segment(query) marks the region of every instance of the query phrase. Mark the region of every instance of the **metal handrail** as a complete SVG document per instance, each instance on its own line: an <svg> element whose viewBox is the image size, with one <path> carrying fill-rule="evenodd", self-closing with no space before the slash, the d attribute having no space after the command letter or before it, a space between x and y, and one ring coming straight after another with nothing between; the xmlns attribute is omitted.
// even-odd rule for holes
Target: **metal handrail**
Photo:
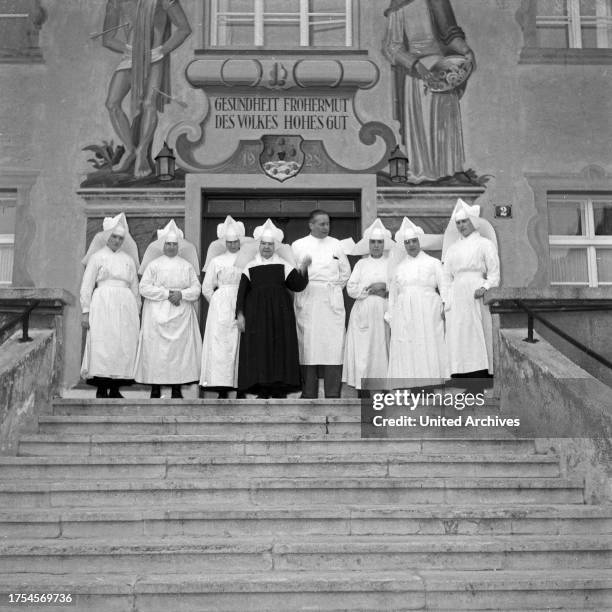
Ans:
<svg viewBox="0 0 612 612"><path fill-rule="evenodd" d="M29 319L30 313L41 303L37 300L28 305L22 313L10 320L0 327L0 344L1 344L8 339L8 332L18 325L21 321L22 327L22 336L19 340L19 342L28 342L33 340L29 335Z"/></svg>
<svg viewBox="0 0 612 612"><path fill-rule="evenodd" d="M612 362L574 338L552 323L547 320L524 304L522 300L514 300L515 304L521 309L525 311L528 315L528 337L523 340L532 344L537 342L533 335L534 329L534 320L537 320L552 331L571 344L606 367L612 370Z"/></svg>

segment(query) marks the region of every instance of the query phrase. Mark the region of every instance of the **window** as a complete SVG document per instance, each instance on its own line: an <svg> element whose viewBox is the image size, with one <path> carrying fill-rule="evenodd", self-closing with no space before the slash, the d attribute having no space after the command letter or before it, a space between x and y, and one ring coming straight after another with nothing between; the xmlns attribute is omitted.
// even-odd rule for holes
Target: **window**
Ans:
<svg viewBox="0 0 612 612"><path fill-rule="evenodd" d="M14 252L15 215L17 202L17 195L16 191L7 189L0 189L0 287L3 286L11 285L12 281Z"/></svg>
<svg viewBox="0 0 612 612"><path fill-rule="evenodd" d="M524 36L524 45L520 57L520 63L579 64L612 64L612 0L522 0L522 4L517 14L517 18L522 28Z"/></svg>
<svg viewBox="0 0 612 612"><path fill-rule="evenodd" d="M7 62L34 62L41 61L42 57L38 42L40 29L47 15L40 4L40 0L0 0L0 61Z"/></svg>
<svg viewBox="0 0 612 612"><path fill-rule="evenodd" d="M537 0L536 28L537 36L537 46L547 48L566 48L575 49L602 48L609 49L612 45L612 0Z"/></svg>
<svg viewBox="0 0 612 612"><path fill-rule="evenodd" d="M210 31L210 47L281 49L313 47L353 47L353 23L352 0L211 0Z"/></svg>
<svg viewBox="0 0 612 612"><path fill-rule="evenodd" d="M612 284L612 194L604 196L596 195L548 194L548 225L551 271L551 283L557 285L578 285L594 287Z"/></svg>

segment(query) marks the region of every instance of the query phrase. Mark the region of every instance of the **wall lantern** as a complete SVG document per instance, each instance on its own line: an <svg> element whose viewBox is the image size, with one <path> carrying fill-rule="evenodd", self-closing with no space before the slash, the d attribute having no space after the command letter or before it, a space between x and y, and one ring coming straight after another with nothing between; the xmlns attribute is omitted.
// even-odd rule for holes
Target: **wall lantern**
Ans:
<svg viewBox="0 0 612 612"><path fill-rule="evenodd" d="M175 173L175 157L172 150L168 146L165 141L161 150L155 158L156 175L160 181L168 181L174 179Z"/></svg>
<svg viewBox="0 0 612 612"><path fill-rule="evenodd" d="M408 165L409 161L406 155L400 149L399 145L396 145L388 161L390 172L390 177L393 182L405 183L408 179Z"/></svg>

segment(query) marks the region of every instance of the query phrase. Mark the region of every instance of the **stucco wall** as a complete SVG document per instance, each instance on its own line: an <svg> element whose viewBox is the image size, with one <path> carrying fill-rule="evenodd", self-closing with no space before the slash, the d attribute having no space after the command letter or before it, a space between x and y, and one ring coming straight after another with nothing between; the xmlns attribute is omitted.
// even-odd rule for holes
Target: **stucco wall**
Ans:
<svg viewBox="0 0 612 612"><path fill-rule="evenodd" d="M488 218L493 218L493 204L512 204L513 219L493 221L499 237L504 285L525 286L534 276L537 260L527 238L527 226L535 211L533 195L524 176L528 172L575 173L592 163L612 174L609 152L612 110L612 83L609 66L519 65L518 59L522 44L522 31L515 17L521 0L454 0L455 12L477 57L478 67L461 102L467 166L493 177L480 201ZM103 48L99 38L91 40L89 34L102 30L105 0L44 0L48 16L39 37L45 63L33 65L0 64L0 174L7 169L40 169L39 177L31 193L31 211L35 224L35 239L25 262L35 285L64 287L76 295L82 270L80 262L85 246L85 218L82 200L75 192L89 168L82 146L118 138L113 134L104 105L108 81L117 62L117 55ZM386 25L383 13L387 1L360 1L360 46L369 50L369 58L380 66L380 80L374 88L355 93L355 110L362 122L380 121L398 129L392 118L390 68L380 49ZM169 129L184 119L193 120L205 114L206 94L187 85L183 70L201 44L201 12L197 0L182 1L195 32L173 55L173 95L188 104L188 110L171 103L162 114L153 149L157 151ZM370 147L360 145L353 134L322 134L329 152L339 164L362 169L378 159L384 150L381 141ZM81 334L76 306L67 315L66 344L74 348L67 356L67 383L77 379ZM230 157L226 146L241 134L228 138L211 135L200 152L203 160L211 163ZM258 139L264 132L250 131L243 136ZM291 189L291 179L283 184Z"/></svg>
<svg viewBox="0 0 612 612"><path fill-rule="evenodd" d="M536 439L539 452L551 451L560 455L564 471L569 475L585 480L585 503L609 502L612 497L612 411L610 388L594 378L571 361L542 338L535 344L524 343L526 329L505 329L500 331L500 346L499 375L507 384L503 385L499 410L507 416L521 418L520 435Z"/></svg>
<svg viewBox="0 0 612 612"><path fill-rule="evenodd" d="M0 455L15 455L20 434L37 431L38 415L51 412L50 401L53 390L55 342L55 332L44 330L35 330L30 332L32 343L19 343L17 334L3 344L0 356Z"/></svg>

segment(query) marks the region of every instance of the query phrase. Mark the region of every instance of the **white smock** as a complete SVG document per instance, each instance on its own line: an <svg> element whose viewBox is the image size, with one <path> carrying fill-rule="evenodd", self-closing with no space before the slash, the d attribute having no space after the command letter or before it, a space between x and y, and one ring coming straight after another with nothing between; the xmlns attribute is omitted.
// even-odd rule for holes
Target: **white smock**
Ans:
<svg viewBox="0 0 612 612"><path fill-rule="evenodd" d="M309 282L305 290L294 295L294 302L300 359L301 365L337 365L342 364L344 353L345 321L345 311L342 290L351 275L350 265L339 240L328 236L321 240L310 235L293 242L292 247L298 266L308 254L313 260L308 268Z"/></svg>
<svg viewBox="0 0 612 612"><path fill-rule="evenodd" d="M142 323L134 378L138 382L163 385L182 384L198 380L200 371L201 351L201 339L196 310L196 303L200 295L200 284L193 266L180 256L168 257L164 255L154 260L147 266L140 283L140 293L145 299L143 308ZM168 300L170 290L181 290L182 300L177 307Z"/></svg>
<svg viewBox="0 0 612 612"><path fill-rule="evenodd" d="M100 377L124 379L132 379L138 342L139 323L138 308L138 285L136 265L133 259L121 250L113 252L107 245L90 256L85 270L80 291L80 302L83 313L89 313L89 325L81 369L82 378Z"/></svg>
<svg viewBox="0 0 612 612"><path fill-rule="evenodd" d="M387 379L422 379L418 384L426 384L426 380L433 382L450 377L442 309L443 301L446 301L446 284L440 261L421 251L414 257L408 255L399 263L390 282L389 297L389 319L391 327L391 336L389 362Z"/></svg>
<svg viewBox="0 0 612 612"><path fill-rule="evenodd" d="M388 365L389 330L384 318L388 304L387 299L367 293L367 288L374 283L383 283L388 286L387 273L388 261L386 257L373 258L369 256L356 263L347 285L347 292L350 297L356 300L352 308L347 329L342 381L358 389L362 389L362 378L386 378Z"/></svg>
<svg viewBox="0 0 612 612"><path fill-rule="evenodd" d="M237 326L235 314L237 294L242 272L233 266L238 254L226 252L212 259L207 269L202 286L202 293L209 304L202 350L200 385L204 387L237 387L238 377L238 363L240 332Z"/></svg>
<svg viewBox="0 0 612 612"><path fill-rule="evenodd" d="M463 373L486 369L493 373L492 322L489 309L482 300L473 298L475 290L481 287L487 289L498 286L500 281L499 260L495 246L490 240L473 231L467 238L462 238L450 245L445 255L444 274L450 286L446 316L447 338L452 373Z"/></svg>

